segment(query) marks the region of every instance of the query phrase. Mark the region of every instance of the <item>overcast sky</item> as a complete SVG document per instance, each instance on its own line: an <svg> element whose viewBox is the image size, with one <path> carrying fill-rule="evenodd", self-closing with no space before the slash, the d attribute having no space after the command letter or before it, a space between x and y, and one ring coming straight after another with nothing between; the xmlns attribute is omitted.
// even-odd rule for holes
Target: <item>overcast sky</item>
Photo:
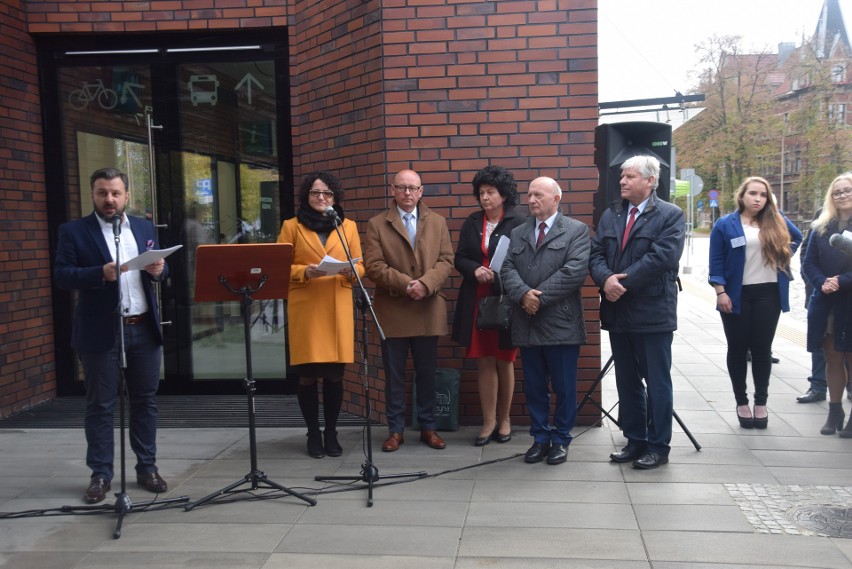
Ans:
<svg viewBox="0 0 852 569"><path fill-rule="evenodd" d="M803 34L809 38L815 30L824 0L599 0L599 100L603 102L673 96L677 90L685 94L696 85L697 56L694 50L694 45L713 35L741 35L746 47L768 48L775 53L779 42L793 42L800 45ZM839 0L848 34L852 23L852 0ZM639 120L629 116L622 120Z"/></svg>

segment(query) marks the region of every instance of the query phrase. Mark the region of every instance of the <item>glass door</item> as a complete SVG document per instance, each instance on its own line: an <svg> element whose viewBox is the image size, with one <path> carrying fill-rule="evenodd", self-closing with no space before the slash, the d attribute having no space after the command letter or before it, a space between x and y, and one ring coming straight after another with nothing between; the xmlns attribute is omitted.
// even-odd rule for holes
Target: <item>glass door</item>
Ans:
<svg viewBox="0 0 852 569"><path fill-rule="evenodd" d="M165 339L161 393L242 393L241 381L245 374L244 325L238 296L233 302L194 303L196 247L206 244L275 242L283 216L291 215L293 207L289 142L289 113L279 108L279 99L287 107L286 69L276 72L286 61L286 49L270 50L253 46L168 48L160 44L130 53L88 52L77 57L69 51L55 70L60 145L56 147L64 169L62 198L66 207L63 219L51 219L52 224L88 215L92 210L88 178L92 171L105 166L116 166L128 174L130 197L129 214L148 218L158 227L161 246L184 245L168 259L170 274L160 289ZM250 317L254 377L260 390L277 391L286 375L286 307L281 300L254 302ZM57 349L58 365L79 380L76 358ZM57 346L63 337L67 315L57 319Z"/></svg>

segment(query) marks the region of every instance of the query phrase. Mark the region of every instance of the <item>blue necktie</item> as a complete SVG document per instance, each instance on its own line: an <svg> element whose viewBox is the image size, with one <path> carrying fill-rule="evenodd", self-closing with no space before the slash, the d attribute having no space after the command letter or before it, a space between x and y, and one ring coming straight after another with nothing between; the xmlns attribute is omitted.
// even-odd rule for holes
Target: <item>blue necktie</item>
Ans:
<svg viewBox="0 0 852 569"><path fill-rule="evenodd" d="M412 213L406 213L404 216L404 221L405 227L413 249L415 245L415 239L416 233L415 228L413 224L413 219L414 217Z"/></svg>

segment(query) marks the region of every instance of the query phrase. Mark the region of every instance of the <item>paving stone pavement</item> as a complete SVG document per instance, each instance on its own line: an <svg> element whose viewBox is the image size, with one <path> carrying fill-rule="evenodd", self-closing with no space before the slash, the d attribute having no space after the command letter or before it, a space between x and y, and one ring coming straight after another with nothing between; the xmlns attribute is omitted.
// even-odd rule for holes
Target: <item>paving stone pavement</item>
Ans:
<svg viewBox="0 0 852 569"><path fill-rule="evenodd" d="M593 569L637 569L852 568L852 542L846 521L852 507L852 441L818 434L828 409L826 403L798 404L795 397L806 390L810 359L803 346L805 321L797 314L782 315L773 349L782 362L772 368L767 430L740 430L725 364L725 339L710 287L706 283L706 240L695 239L679 300L679 327L673 345L675 408L702 448L697 451L679 426L675 426L670 464L649 472L609 462L608 455L626 444L617 426L605 419L600 428L577 427L566 464L525 464L520 456L532 442L525 429L516 425L511 443L473 447L477 426L444 433L449 447L437 452L419 443L414 432L398 452L373 454L380 478L374 489L374 506L366 507L366 483L343 486L315 481L317 475L358 475L365 460L362 428L340 428L344 456L319 460L306 457L304 431L296 428L261 428L257 433L258 466L276 482L317 499L316 507L291 496L255 492L276 499L223 501L186 511L180 508L156 511L133 510L126 518L120 540L112 537L117 515L0 516L0 567L19 569L177 569L314 569L332 567L360 569L538 569L562 567ZM79 504L88 478L82 429L0 429L0 513L33 513ZM160 429L158 463L170 486L167 498L186 496L195 501L245 476L250 464L249 437L243 428ZM618 413L612 373L602 383L602 406ZM394 485L390 473L425 472L425 476ZM154 497L131 484L127 490L135 505ZM375 427L371 444L378 451L386 429ZM603 333L603 359L609 357L607 339Z"/></svg>

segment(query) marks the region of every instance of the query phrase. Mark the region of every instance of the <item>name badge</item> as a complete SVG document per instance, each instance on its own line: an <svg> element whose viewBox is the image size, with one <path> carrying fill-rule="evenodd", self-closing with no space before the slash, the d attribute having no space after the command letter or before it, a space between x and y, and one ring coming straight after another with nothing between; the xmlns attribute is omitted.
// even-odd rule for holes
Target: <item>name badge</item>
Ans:
<svg viewBox="0 0 852 569"><path fill-rule="evenodd" d="M732 248L736 248L741 247L746 245L746 240L744 236L740 236L735 238L731 239L731 246Z"/></svg>

